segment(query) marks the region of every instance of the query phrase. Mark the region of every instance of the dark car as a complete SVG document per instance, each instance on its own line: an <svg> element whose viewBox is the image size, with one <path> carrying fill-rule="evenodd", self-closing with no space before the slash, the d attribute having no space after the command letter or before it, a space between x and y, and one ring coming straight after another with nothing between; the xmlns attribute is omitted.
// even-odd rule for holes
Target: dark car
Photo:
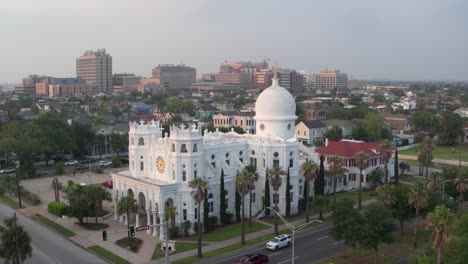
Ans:
<svg viewBox="0 0 468 264"><path fill-rule="evenodd" d="M102 186L108 188L112 189L113 187L113 182L111 181L106 181L102 183Z"/></svg>
<svg viewBox="0 0 468 264"><path fill-rule="evenodd" d="M249 254L247 255L246 255L241 259L237 262L234 264L242 264L246 263L253 264L257 264L268 263L269 261L269 257L263 254Z"/></svg>

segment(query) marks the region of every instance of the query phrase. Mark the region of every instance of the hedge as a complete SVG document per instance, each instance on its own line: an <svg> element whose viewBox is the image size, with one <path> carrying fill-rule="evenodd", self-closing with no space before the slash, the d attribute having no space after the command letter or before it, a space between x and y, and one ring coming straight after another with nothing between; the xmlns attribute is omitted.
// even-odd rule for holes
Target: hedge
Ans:
<svg viewBox="0 0 468 264"><path fill-rule="evenodd" d="M66 205L63 203L54 201L48 204L48 212L55 215L59 217L61 217L67 213L67 205Z"/></svg>

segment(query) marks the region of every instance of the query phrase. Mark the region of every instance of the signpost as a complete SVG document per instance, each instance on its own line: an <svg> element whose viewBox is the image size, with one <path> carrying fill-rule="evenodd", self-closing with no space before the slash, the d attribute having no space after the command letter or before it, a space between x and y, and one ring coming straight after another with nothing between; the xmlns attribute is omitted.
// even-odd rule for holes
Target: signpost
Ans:
<svg viewBox="0 0 468 264"><path fill-rule="evenodd" d="M135 228L136 231L144 231L149 230L150 226L149 228L149 225L144 225L146 226L140 226Z"/></svg>

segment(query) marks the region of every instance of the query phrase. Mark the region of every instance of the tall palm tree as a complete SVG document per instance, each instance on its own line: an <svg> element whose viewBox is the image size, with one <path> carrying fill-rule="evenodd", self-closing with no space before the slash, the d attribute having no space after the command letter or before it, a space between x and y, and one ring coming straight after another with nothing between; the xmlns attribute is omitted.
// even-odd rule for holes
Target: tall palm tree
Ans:
<svg viewBox="0 0 468 264"><path fill-rule="evenodd" d="M241 196L242 211L241 214L241 226L242 224L241 231L241 244L245 246L245 220L244 222L245 214L245 195L250 193L250 192L254 187L254 178L253 174L248 171L245 167L242 171L237 173L235 178L235 182L236 190Z"/></svg>
<svg viewBox="0 0 468 264"><path fill-rule="evenodd" d="M175 225L175 217L177 214L177 208L173 206L169 205L170 206L166 206L164 211L165 217L165 219L168 223L170 220L170 226L172 229Z"/></svg>
<svg viewBox="0 0 468 264"><path fill-rule="evenodd" d="M275 193L274 194L275 199L274 200L275 208L274 208L276 212L278 212L278 208L279 196L278 191L282 183L281 175L285 175L285 171L280 167L278 166L274 166L273 168L268 171L270 178L270 183L273 188ZM275 218L275 222L274 229L275 235L279 235L278 226L278 218L277 213L274 213Z"/></svg>
<svg viewBox="0 0 468 264"><path fill-rule="evenodd" d="M19 264L23 262L28 258L32 256L31 238L21 225L17 225L16 218L16 213L15 216L11 218L7 218L3 220L3 225L0 225L0 257L6 261L5 263Z"/></svg>
<svg viewBox="0 0 468 264"><path fill-rule="evenodd" d="M458 217L462 216L461 215L462 207L464 200L464 191L465 193L468 189L468 178L465 176L461 174L461 170L459 173L459 177L453 180L454 183L456 187L456 189L459 193L459 206Z"/></svg>
<svg viewBox="0 0 468 264"><path fill-rule="evenodd" d="M425 188L423 183L419 181L415 182L417 183L414 183L408 194L408 201L415 209L416 214L415 216L415 220L413 238L413 247L417 249L417 228L420 209L426 208L428 204L428 193L426 188Z"/></svg>
<svg viewBox="0 0 468 264"><path fill-rule="evenodd" d="M389 175L388 169L388 165L390 158L391 160L392 154L393 146L390 141L389 141L385 139L381 143L380 149L384 162L384 179L385 183L388 183L388 173Z"/></svg>
<svg viewBox="0 0 468 264"><path fill-rule="evenodd" d="M253 176L254 180L254 184L253 188L249 191L249 228L253 227L252 226L252 190L255 190L255 182L259 181L258 180L258 174L255 166L251 165L247 165L244 169Z"/></svg>
<svg viewBox="0 0 468 264"><path fill-rule="evenodd" d="M201 177L198 177L193 180L189 182L189 187L193 189L193 192L194 198L197 203L197 222L198 244L198 252L197 254L200 259L202 256L202 251L201 230L202 229L201 222L201 203L203 200L205 196L205 192L207 192L208 185L207 181L201 179Z"/></svg>
<svg viewBox="0 0 468 264"><path fill-rule="evenodd" d="M306 162L301 165L301 170L303 171L304 181L305 182L304 187L304 201L306 205L306 221L308 224L309 220L309 191L310 183L311 181L316 179L317 178L317 174L318 166L310 160L307 160Z"/></svg>
<svg viewBox="0 0 468 264"><path fill-rule="evenodd" d="M329 162L331 166L331 175L333 187L333 208L335 207L336 203L336 197L337 179L338 175L340 175L343 171L343 167L342 169L343 164L343 160L341 157L334 155L329 158Z"/></svg>
<svg viewBox="0 0 468 264"><path fill-rule="evenodd" d="M376 188L377 196L377 201L383 206L388 209L392 207L396 202L397 199L393 191L393 185L387 185L389 184L385 185L382 185Z"/></svg>
<svg viewBox="0 0 468 264"><path fill-rule="evenodd" d="M436 173L432 173L432 174L429 178L426 185L431 191L435 192L439 190L441 183L442 185L442 180L441 176Z"/></svg>
<svg viewBox="0 0 468 264"><path fill-rule="evenodd" d="M319 214L319 220L322 220L323 222L323 212L328 210L330 207L330 199L326 196L322 195L318 195L314 197L312 201L312 205L314 209L315 212L316 210Z"/></svg>
<svg viewBox="0 0 468 264"><path fill-rule="evenodd" d="M432 231L431 237L433 238L433 248L437 250L437 264L441 264L441 250L444 244L448 239L448 228L453 221L454 215L450 210L443 205L438 205L433 212L429 213L426 218L426 229Z"/></svg>
<svg viewBox="0 0 468 264"><path fill-rule="evenodd" d="M138 206L136 201L133 197L129 196L126 196L121 198L117 206L118 212L119 215L126 214L127 225L127 229L130 229L130 215L137 213L138 209ZM128 232L128 238L130 238L130 232Z"/></svg>
<svg viewBox="0 0 468 264"><path fill-rule="evenodd" d="M423 140L420 145L421 155L421 159L422 165L423 163L426 168L425 175L425 180L427 183L428 177L428 168L430 165L431 160L432 162L432 139L428 136L426 136Z"/></svg>
<svg viewBox="0 0 468 264"><path fill-rule="evenodd" d="M368 167L368 163L369 155L364 152L360 151L355 154L356 165L359 170L360 174L359 179L359 184L358 203L358 208L361 209L362 205L362 184L363 178L362 171L366 169Z"/></svg>

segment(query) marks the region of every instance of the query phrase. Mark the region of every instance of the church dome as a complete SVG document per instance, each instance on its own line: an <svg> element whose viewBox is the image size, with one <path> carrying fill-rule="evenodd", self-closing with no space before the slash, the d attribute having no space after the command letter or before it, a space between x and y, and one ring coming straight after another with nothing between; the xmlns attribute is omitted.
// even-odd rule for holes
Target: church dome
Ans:
<svg viewBox="0 0 468 264"><path fill-rule="evenodd" d="M294 120L297 118L295 114L296 110L296 104L294 99L292 95L284 88L280 86L276 77L272 81L272 85L263 91L258 97L256 101L255 108L256 113L255 118L257 121L268 120Z"/></svg>

